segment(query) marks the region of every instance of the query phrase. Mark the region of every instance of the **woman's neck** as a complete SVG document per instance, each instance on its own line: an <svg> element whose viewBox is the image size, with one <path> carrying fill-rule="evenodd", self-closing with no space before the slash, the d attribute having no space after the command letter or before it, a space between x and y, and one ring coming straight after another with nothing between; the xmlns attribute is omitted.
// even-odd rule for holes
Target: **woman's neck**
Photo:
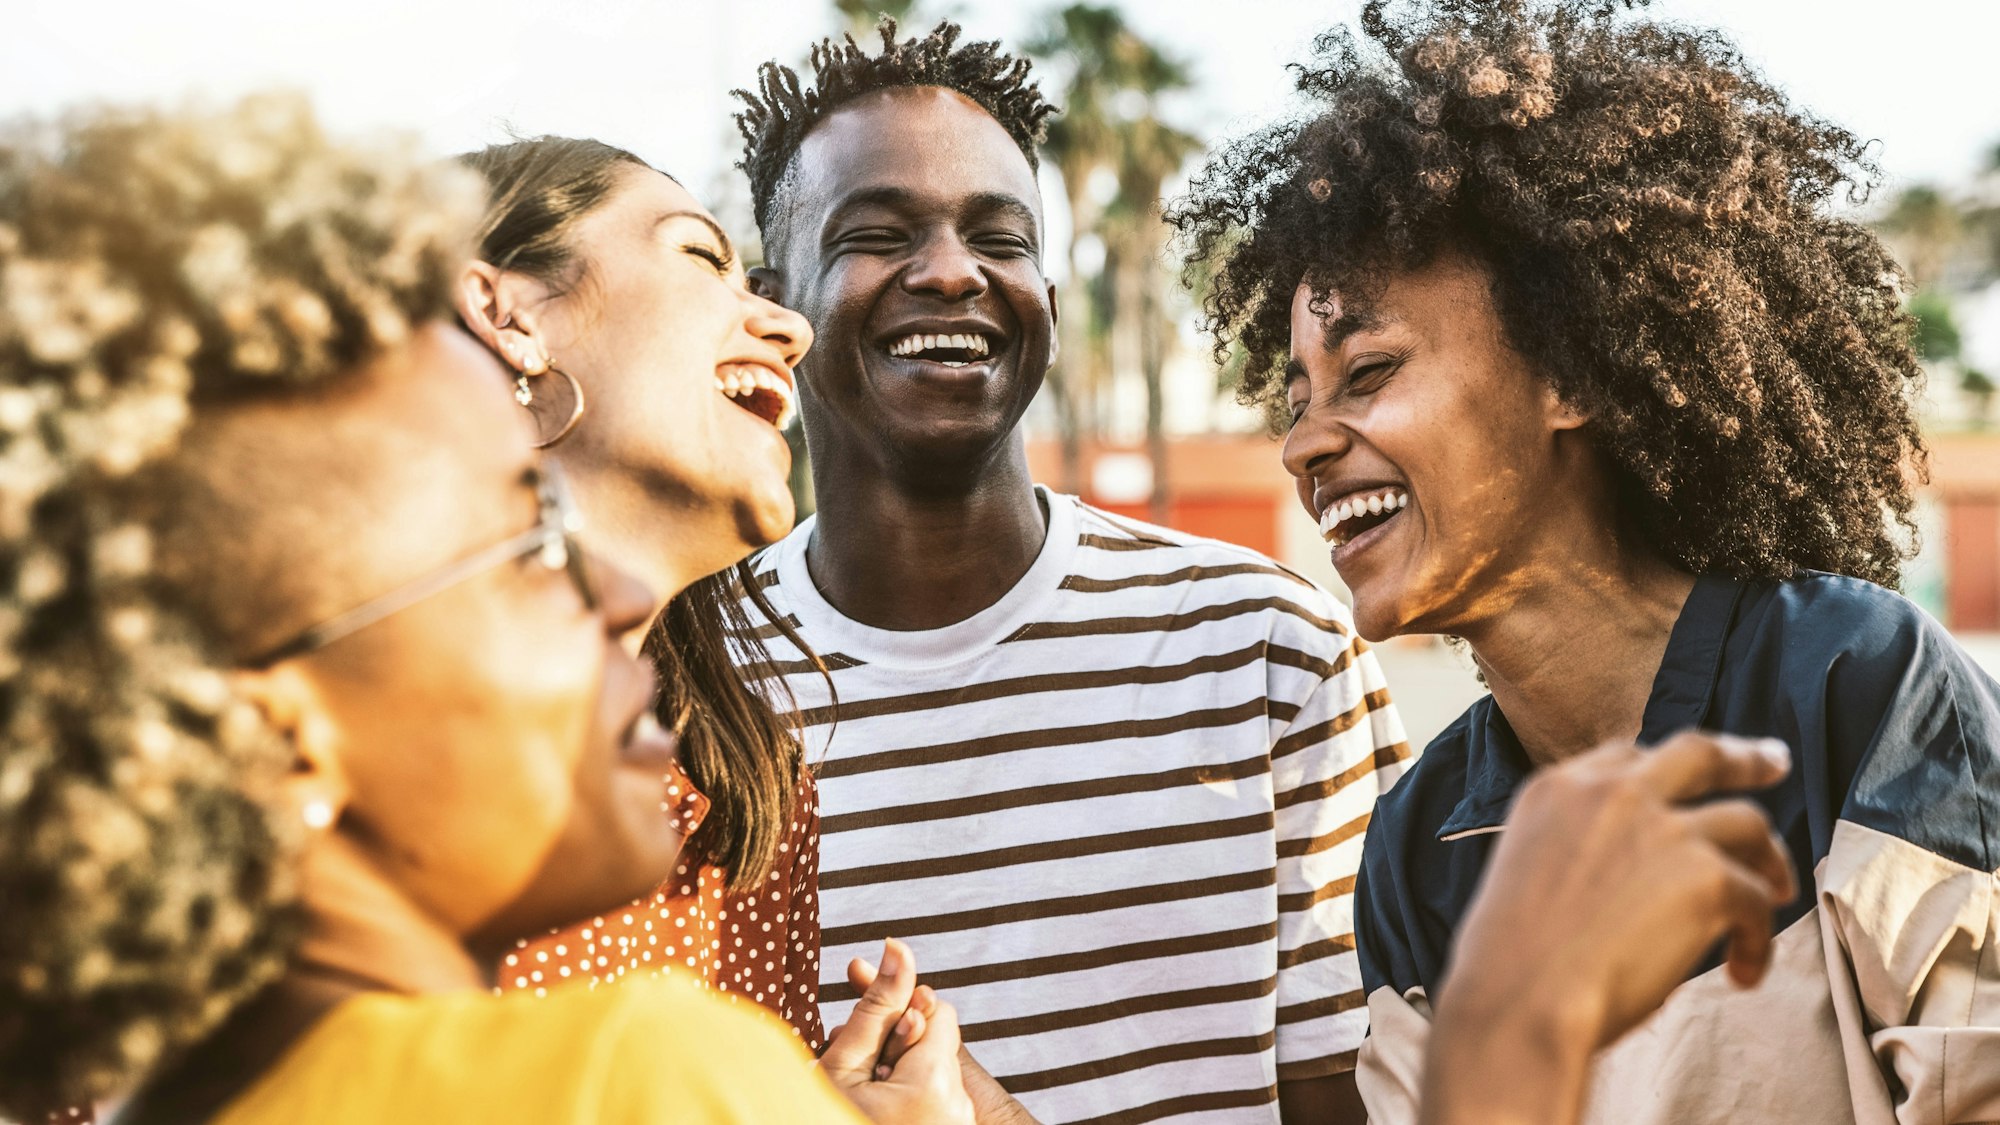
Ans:
<svg viewBox="0 0 2000 1125"><path fill-rule="evenodd" d="M414 994L490 987L490 970L468 951L462 938L429 914L399 889L359 847L337 833L317 839L304 860L306 932L294 957L295 965L326 977L350 980L356 989Z"/></svg>
<svg viewBox="0 0 2000 1125"><path fill-rule="evenodd" d="M1635 740L1671 633L1695 579L1649 553L1635 553L1607 540L1597 550L1579 549L1573 540L1527 571L1522 592L1501 616L1462 630L1498 705L1532 762L1542 766L1579 754L1612 739Z"/></svg>
<svg viewBox="0 0 2000 1125"><path fill-rule="evenodd" d="M234 1012L224 1024L122 1108L117 1120L135 1125L210 1119L250 1088L331 1011L349 999L371 992L415 994L489 988L491 979L458 938L409 899L352 842L336 833L314 839L302 861L306 932L284 975Z"/></svg>
<svg viewBox="0 0 2000 1125"><path fill-rule="evenodd" d="M735 537L733 527L719 527L715 505L696 497L678 497L651 487L637 474L620 470L597 471L582 461L564 464L566 476L574 489L585 522L584 543L627 574L640 578L652 592L659 609L696 582L750 553Z"/></svg>

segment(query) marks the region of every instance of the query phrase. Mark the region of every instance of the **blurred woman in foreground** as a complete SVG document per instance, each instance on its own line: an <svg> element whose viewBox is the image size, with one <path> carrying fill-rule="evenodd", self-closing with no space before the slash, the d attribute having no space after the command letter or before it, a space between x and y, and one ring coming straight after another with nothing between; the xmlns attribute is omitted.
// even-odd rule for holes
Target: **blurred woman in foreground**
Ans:
<svg viewBox="0 0 2000 1125"><path fill-rule="evenodd" d="M651 717L654 677L618 643L655 605L640 583L578 550L576 516L554 472L539 465L493 360L446 320L480 203L476 185L404 155L332 147L295 102L253 101L224 116L98 113L51 134L23 129L0 149L0 728L0 1108L19 1116L141 1087L121 1121L851 1121L853 1114L776 1024L672 981L515 1000L490 995L489 957L519 937L634 897L673 869L684 837L660 811L662 775L675 771L675 742ZM870 1017L820 1069L877 1120L970 1119L957 1073L955 1016L943 1004L885 1082L869 1078L914 986L906 950ZM692 831L702 802L689 796L677 824Z"/></svg>

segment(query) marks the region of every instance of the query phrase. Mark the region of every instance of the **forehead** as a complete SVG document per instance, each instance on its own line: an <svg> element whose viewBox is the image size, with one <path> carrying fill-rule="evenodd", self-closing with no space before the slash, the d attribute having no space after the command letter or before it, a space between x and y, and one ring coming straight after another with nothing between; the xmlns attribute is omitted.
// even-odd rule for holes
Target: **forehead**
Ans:
<svg viewBox="0 0 2000 1125"><path fill-rule="evenodd" d="M977 103L955 91L937 87L907 87L870 93L832 113L807 135L797 154L796 197L803 212L830 210L858 193L893 188L921 206L952 207L971 197L999 193L1015 196L1041 213L1034 171L1005 128Z"/></svg>
<svg viewBox="0 0 2000 1125"><path fill-rule="evenodd" d="M621 168L616 185L602 203L582 219L577 228L580 238L607 237L622 239L641 234L664 214L680 212L707 216L708 212L687 189L664 173L640 165L626 165Z"/></svg>

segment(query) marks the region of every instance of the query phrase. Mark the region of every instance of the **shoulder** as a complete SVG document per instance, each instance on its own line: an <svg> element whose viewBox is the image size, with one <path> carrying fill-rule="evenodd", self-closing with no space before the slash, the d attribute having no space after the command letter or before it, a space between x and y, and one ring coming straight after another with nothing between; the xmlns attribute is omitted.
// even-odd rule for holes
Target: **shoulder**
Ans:
<svg viewBox="0 0 2000 1125"><path fill-rule="evenodd" d="M253 1088L217 1118L219 1125L331 1123L348 1121L523 1120L569 1125L697 1119L735 1125L774 1120L851 1124L856 1120L842 1099L818 1077L798 1040L758 1008L731 1004L684 981L653 975L606 986L556 988L542 998L523 991L500 996L473 992L410 997L373 994L348 1001L328 1015Z"/></svg>
<svg viewBox="0 0 2000 1125"><path fill-rule="evenodd" d="M793 555L802 553L810 539L814 520L810 515L783 538L754 552L747 561L761 588L768 592L780 582L781 572Z"/></svg>
<svg viewBox="0 0 2000 1125"><path fill-rule="evenodd" d="M1746 583L1738 620L1761 631L1783 630L1787 652L1816 655L1844 653L1872 665L1887 665L1904 661L1928 634L1944 634L1940 625L1920 608L1895 591L1862 579L1804 570L1788 580Z"/></svg>
<svg viewBox="0 0 2000 1125"><path fill-rule="evenodd" d="M1839 817L1950 858L1991 870L1987 827L1996 816L1991 795L2000 783L2000 687L1935 619L1897 593L1858 579L1806 572L1784 582L1747 584L1737 616L1753 663L1780 669L1774 686L1784 712L1757 724L1758 732L1784 736L1804 763L1793 772L1799 785L1816 784L1807 797L1838 809ZM1754 713L1756 700L1734 699L1737 712ZM1753 673L1746 680L1754 690L1767 679Z"/></svg>
<svg viewBox="0 0 2000 1125"><path fill-rule="evenodd" d="M522 1002L506 1021L519 1026L522 1055L539 1039L545 1051L561 1038L577 1044L577 1073L602 1083L598 1091L584 1091L584 1101L601 1105L598 1120L652 1121L683 1117L743 1123L779 1120L849 1122L853 1118L844 1101L819 1078L799 1040L761 1007L734 1002L675 977L650 974L595 988L556 989L536 1002L547 1010ZM522 1061L523 1066L547 1066L547 1054Z"/></svg>
<svg viewBox="0 0 2000 1125"><path fill-rule="evenodd" d="M1897 592L1861 579L1815 572L1802 572L1787 580L1744 582L1729 646L1735 652L1729 661L1746 678L1738 690L1769 691L1807 713L1822 714L1865 735L1890 713L1933 700L1972 695L1985 698L1992 683L1938 621Z"/></svg>

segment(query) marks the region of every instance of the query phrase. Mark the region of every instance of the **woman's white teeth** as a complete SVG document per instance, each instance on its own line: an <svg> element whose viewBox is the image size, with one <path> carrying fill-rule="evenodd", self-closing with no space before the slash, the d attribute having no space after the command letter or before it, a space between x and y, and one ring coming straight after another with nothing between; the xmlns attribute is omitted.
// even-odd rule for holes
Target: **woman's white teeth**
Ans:
<svg viewBox="0 0 2000 1125"><path fill-rule="evenodd" d="M1351 497L1331 506L1324 511L1320 519L1320 528L1324 539L1337 544L1343 543L1354 534L1354 528L1341 526L1356 517L1398 512L1408 504L1407 493L1397 490L1388 490L1363 497Z"/></svg>
<svg viewBox="0 0 2000 1125"><path fill-rule="evenodd" d="M938 350L952 350L962 352L974 359L989 355L991 342L982 333L940 335L912 334L892 343L889 349L890 355L898 357L907 357ZM939 360L951 366L962 366L966 360Z"/></svg>
<svg viewBox="0 0 2000 1125"><path fill-rule="evenodd" d="M761 390L775 395L781 403L780 415L776 423L781 429L789 420L793 411L794 389L791 383L765 367L749 365L738 365L719 370L715 377L717 389L727 397L747 400Z"/></svg>

